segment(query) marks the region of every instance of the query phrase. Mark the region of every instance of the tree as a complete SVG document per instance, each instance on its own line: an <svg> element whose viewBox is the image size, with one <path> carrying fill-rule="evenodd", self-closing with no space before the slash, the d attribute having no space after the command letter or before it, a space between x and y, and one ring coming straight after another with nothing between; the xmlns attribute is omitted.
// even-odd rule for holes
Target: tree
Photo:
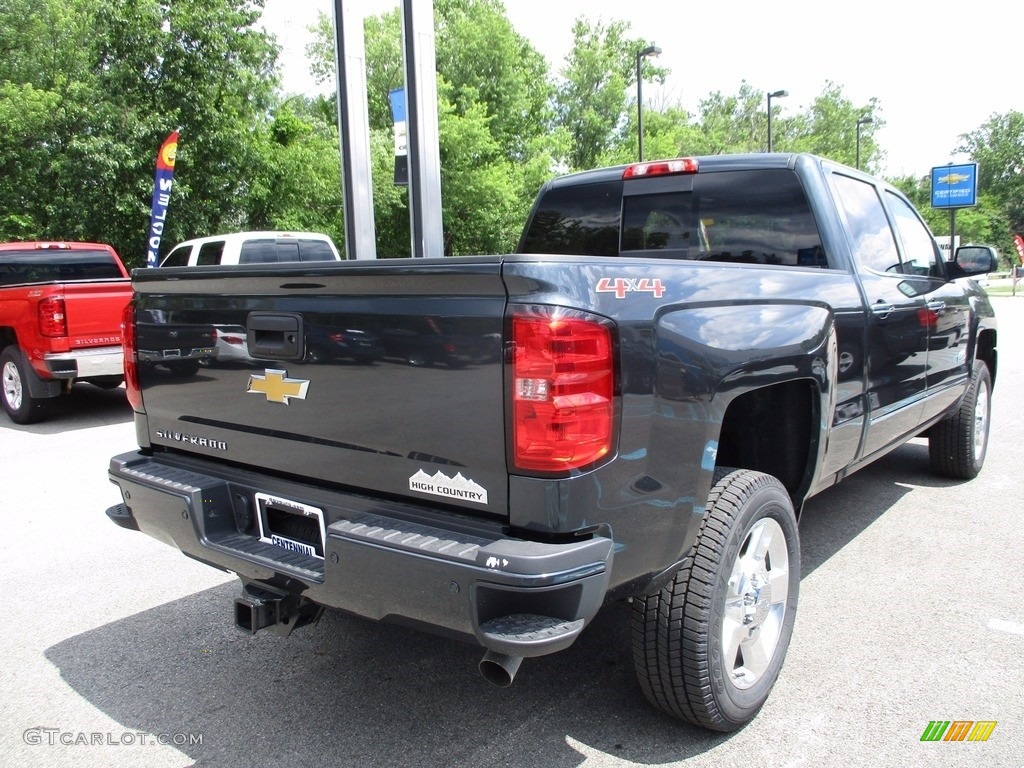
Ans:
<svg viewBox="0 0 1024 768"><path fill-rule="evenodd" d="M1024 113L1013 111L1002 115L994 114L976 130L961 137L962 142L957 151L967 153L978 166L978 177L979 193L990 194L1003 210L1008 222L1010 234L1024 232ZM1009 236L1004 247L1009 246Z"/></svg>
<svg viewBox="0 0 1024 768"><path fill-rule="evenodd" d="M884 156L874 139L874 133L886 125L880 116L880 108L876 99L870 99L867 105L855 106L842 92L841 86L832 82L826 82L824 90L804 113L787 121L781 121L784 134L777 146L785 147L789 151L810 152L852 166L856 163L858 121L871 120L862 124L860 130L860 148L861 168L870 171Z"/></svg>
<svg viewBox="0 0 1024 768"><path fill-rule="evenodd" d="M700 102L698 119L702 130L704 143L699 152L709 154L764 151L767 144L767 123L764 93L753 88L743 80L738 95L725 97L719 92L714 92ZM775 146L783 144L780 140Z"/></svg>
<svg viewBox="0 0 1024 768"><path fill-rule="evenodd" d="M580 170L598 167L602 158L615 153L629 143L634 149L632 157L636 156L635 132L628 134L625 128L629 125L627 87L636 84L636 54L651 44L643 39L626 37L630 27L628 22L614 21L606 25L581 18L575 22L573 30L574 43L561 72L561 80L556 89L556 110L559 124L568 132L572 142L567 160L571 169ZM663 84L667 71L644 59L641 63L643 77Z"/></svg>
<svg viewBox="0 0 1024 768"><path fill-rule="evenodd" d="M1 0L0 9L0 48L16 52L0 64L0 83L14 102L0 113L0 166L6 171L0 184L1 236L98 240L113 244L129 264L143 264L156 148L173 129L181 128L175 185L164 243L240 226L255 164L254 141L265 128L275 84L273 70L278 50L270 37L253 27L259 15L261 0L178 0L170 5L152 0Z"/></svg>
<svg viewBox="0 0 1024 768"><path fill-rule="evenodd" d="M255 143L256 166L259 171L250 175L245 212L246 226L251 229L320 231L330 235L340 246L344 241L344 214L342 203L340 166L338 161L339 139L336 127L323 119L315 101L293 95L276 108L268 130L259 134Z"/></svg>

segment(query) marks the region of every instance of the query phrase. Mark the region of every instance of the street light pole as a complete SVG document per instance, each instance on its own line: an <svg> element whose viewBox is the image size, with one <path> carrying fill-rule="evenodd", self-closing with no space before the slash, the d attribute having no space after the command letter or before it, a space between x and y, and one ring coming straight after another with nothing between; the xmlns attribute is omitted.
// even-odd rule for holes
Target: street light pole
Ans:
<svg viewBox="0 0 1024 768"><path fill-rule="evenodd" d="M775 98L787 97L789 95L787 90L780 90L773 92L767 94L767 121L768 135L767 150L769 154L773 151L772 132L772 99Z"/></svg>
<svg viewBox="0 0 1024 768"><path fill-rule="evenodd" d="M856 128L856 162L855 166L859 171L860 167L860 154L861 132L861 126L874 123L873 118L869 117L862 117L857 121Z"/></svg>
<svg viewBox="0 0 1024 768"><path fill-rule="evenodd" d="M641 67L643 59L653 55L656 56L661 54L662 48L653 45L645 48L637 52L636 57L637 102L638 160L643 162L643 125L642 102L642 76Z"/></svg>

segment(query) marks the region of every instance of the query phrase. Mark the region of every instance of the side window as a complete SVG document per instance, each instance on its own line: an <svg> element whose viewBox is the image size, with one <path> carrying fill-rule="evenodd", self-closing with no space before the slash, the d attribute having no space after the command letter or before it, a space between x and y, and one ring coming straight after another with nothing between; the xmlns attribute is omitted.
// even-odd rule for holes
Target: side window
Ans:
<svg viewBox="0 0 1024 768"><path fill-rule="evenodd" d="M943 276L943 269L940 262L941 256L933 237L927 228L913 209L905 200L890 192L886 192L887 199L894 216L895 224L904 248L903 271L908 274L937 277Z"/></svg>
<svg viewBox="0 0 1024 768"><path fill-rule="evenodd" d="M863 181L839 174L832 174L831 182L844 210L854 257L859 266L881 273L901 273L903 269L892 230L875 187Z"/></svg>
<svg viewBox="0 0 1024 768"><path fill-rule="evenodd" d="M161 264L162 267L187 266L190 254L192 249L190 245L188 246L181 246L177 247L171 251Z"/></svg>
<svg viewBox="0 0 1024 768"><path fill-rule="evenodd" d="M279 260L276 245L274 239L256 239L252 240L247 240L243 242L240 249L239 264L270 263L275 263Z"/></svg>
<svg viewBox="0 0 1024 768"><path fill-rule="evenodd" d="M200 248L197 260L197 265L216 265L220 263L224 247L224 241L211 241L213 242L204 243Z"/></svg>

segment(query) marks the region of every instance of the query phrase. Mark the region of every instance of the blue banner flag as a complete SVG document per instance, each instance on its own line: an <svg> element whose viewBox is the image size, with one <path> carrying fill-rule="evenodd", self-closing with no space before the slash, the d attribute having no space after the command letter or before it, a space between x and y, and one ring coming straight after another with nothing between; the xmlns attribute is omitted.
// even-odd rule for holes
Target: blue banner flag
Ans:
<svg viewBox="0 0 1024 768"><path fill-rule="evenodd" d="M171 194L179 132L174 130L167 138L161 146L157 154L149 233L147 241L147 267L157 267L159 262L159 250Z"/></svg>

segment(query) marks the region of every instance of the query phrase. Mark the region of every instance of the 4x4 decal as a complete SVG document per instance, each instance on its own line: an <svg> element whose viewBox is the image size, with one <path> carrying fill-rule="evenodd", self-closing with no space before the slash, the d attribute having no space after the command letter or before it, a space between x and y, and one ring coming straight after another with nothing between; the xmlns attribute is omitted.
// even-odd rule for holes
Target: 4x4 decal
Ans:
<svg viewBox="0 0 1024 768"><path fill-rule="evenodd" d="M601 278L596 287L596 291L600 293L614 293L617 299L624 299L627 293L638 292L642 293L647 292L653 294L654 298L662 298L665 288L660 278L609 278Z"/></svg>

